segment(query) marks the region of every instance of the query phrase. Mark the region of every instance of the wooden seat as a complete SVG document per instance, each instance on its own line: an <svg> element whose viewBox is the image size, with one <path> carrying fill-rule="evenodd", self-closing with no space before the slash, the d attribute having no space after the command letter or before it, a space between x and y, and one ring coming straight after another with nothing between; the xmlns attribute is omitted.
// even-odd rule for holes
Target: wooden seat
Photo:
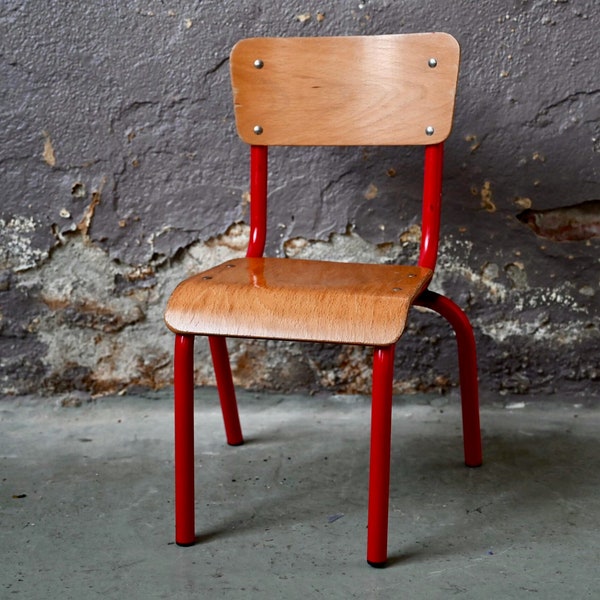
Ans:
<svg viewBox="0 0 600 600"><path fill-rule="evenodd" d="M197 335L208 336L228 443L235 446L243 442L226 342L226 336L370 345L374 347L367 550L368 563L383 567L387 559L391 424L394 353L412 304L428 308L446 317L456 333L460 376L465 464L478 467L482 461L475 340L467 315L449 299L427 289L436 265L440 227L443 144L451 129L460 53L455 38L443 33L422 34L329 38L258 38L240 41L231 52L230 62L236 124L241 139L250 145L250 240L245 258L230 261L183 281L171 295L165 313L166 324L175 334L175 487L176 543L183 546L195 543L194 456L194 340ZM267 225L268 148L281 145L303 146L356 145L418 145L425 146L420 256L417 265L374 265L263 257Z"/></svg>
<svg viewBox="0 0 600 600"><path fill-rule="evenodd" d="M273 258L245 258L230 261L189 279L177 287L168 303L165 319L170 329L177 333L282 339L384 346L397 342L403 332L409 308L431 278L432 270L415 266L364 264Z"/></svg>

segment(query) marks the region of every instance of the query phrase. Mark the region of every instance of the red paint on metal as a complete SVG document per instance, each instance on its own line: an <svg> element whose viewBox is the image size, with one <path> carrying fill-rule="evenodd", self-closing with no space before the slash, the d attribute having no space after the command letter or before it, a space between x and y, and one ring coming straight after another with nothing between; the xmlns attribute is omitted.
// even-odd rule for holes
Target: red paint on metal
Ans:
<svg viewBox="0 0 600 600"><path fill-rule="evenodd" d="M451 324L456 334L458 349L459 369L461 397L465 464L470 467L479 467L482 463L482 448L480 427L476 343L471 324L464 311L448 298L434 292L427 290L417 298L416 304L428 308L437 312Z"/></svg>
<svg viewBox="0 0 600 600"><path fill-rule="evenodd" d="M250 151L250 238L246 256L254 258L263 256L265 246L267 227L267 191L268 169L268 147L252 145Z"/></svg>
<svg viewBox="0 0 600 600"><path fill-rule="evenodd" d="M194 482L194 361L193 354L194 336L188 335L176 335L175 340L174 371L174 405L175 449L175 542L180 545L192 545L195 541Z"/></svg>
<svg viewBox="0 0 600 600"><path fill-rule="evenodd" d="M209 343L213 361L217 386L222 410L227 442L231 445L240 445L244 442L241 428L234 385L233 383L228 351L225 338L221 336L209 336Z"/></svg>
<svg viewBox="0 0 600 600"><path fill-rule="evenodd" d="M375 349L373 368L371 432L368 517L367 561L374 566L383 566L387 560L387 547L388 525L390 469L392 393L395 345Z"/></svg>
<svg viewBox="0 0 600 600"><path fill-rule="evenodd" d="M425 147L423 196L422 215L422 233L418 265L435 270L439 241L440 224L444 146L443 142Z"/></svg>

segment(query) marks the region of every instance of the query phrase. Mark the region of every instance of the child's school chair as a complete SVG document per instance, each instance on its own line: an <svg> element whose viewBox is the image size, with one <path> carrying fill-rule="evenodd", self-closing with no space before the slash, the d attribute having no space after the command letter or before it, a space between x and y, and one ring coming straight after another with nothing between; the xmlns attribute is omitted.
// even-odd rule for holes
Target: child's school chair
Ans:
<svg viewBox="0 0 600 600"><path fill-rule="evenodd" d="M450 322L457 337L462 405L465 464L474 468L482 463L475 339L467 316L453 301L427 289L435 268L440 227L443 145L451 130L460 53L456 39L446 33L312 38L259 38L240 41L232 50L230 62L237 129L242 140L250 145L250 240L245 258L232 260L182 281L172 294L164 318L175 336L175 482L176 542L181 546L195 543L194 495L193 348L195 335L208 336L229 445L243 443L225 336L365 345L374 346L368 520L367 561L374 566L385 566L387 549L393 368L395 347L403 331L411 304L435 310ZM268 147L298 146L424 145L424 174L420 255L416 265L359 264L263 257L266 236Z"/></svg>

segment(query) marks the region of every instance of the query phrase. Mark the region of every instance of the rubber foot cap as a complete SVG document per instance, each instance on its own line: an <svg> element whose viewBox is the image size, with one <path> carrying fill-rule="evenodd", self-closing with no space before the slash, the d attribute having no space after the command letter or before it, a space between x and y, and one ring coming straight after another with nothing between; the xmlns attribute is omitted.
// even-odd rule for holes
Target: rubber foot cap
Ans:
<svg viewBox="0 0 600 600"><path fill-rule="evenodd" d="M180 547L189 547L194 546L196 542L194 541L192 542L184 543L176 542L176 545Z"/></svg>
<svg viewBox="0 0 600 600"><path fill-rule="evenodd" d="M379 569L385 568L387 564L387 561L380 562L376 562L367 560L368 563L371 567Z"/></svg>

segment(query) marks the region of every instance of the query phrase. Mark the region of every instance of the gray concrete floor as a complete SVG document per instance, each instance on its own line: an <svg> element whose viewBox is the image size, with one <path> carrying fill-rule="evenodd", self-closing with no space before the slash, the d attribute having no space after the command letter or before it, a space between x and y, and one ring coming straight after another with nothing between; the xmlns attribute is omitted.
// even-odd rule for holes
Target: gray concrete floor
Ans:
<svg viewBox="0 0 600 600"><path fill-rule="evenodd" d="M172 458L172 411L169 391L102 399L76 406L61 406L61 399L5 398L0 401L1 524L0 541L0 597L36 599L129 598L261 598L350 598L383 599L512 598L575 599L600 597L600 468L600 407L586 406L579 398L560 404L543 398L524 406L519 399L487 399L482 410L485 465L477 470L463 467L458 397L402 397L395 401L390 531L390 566L375 571L365 561L369 406L368 398L318 395L312 397L240 394L240 410L248 444L233 449L225 444L215 390L204 389L197 395L197 530L201 543L187 549L173 545Z"/></svg>

